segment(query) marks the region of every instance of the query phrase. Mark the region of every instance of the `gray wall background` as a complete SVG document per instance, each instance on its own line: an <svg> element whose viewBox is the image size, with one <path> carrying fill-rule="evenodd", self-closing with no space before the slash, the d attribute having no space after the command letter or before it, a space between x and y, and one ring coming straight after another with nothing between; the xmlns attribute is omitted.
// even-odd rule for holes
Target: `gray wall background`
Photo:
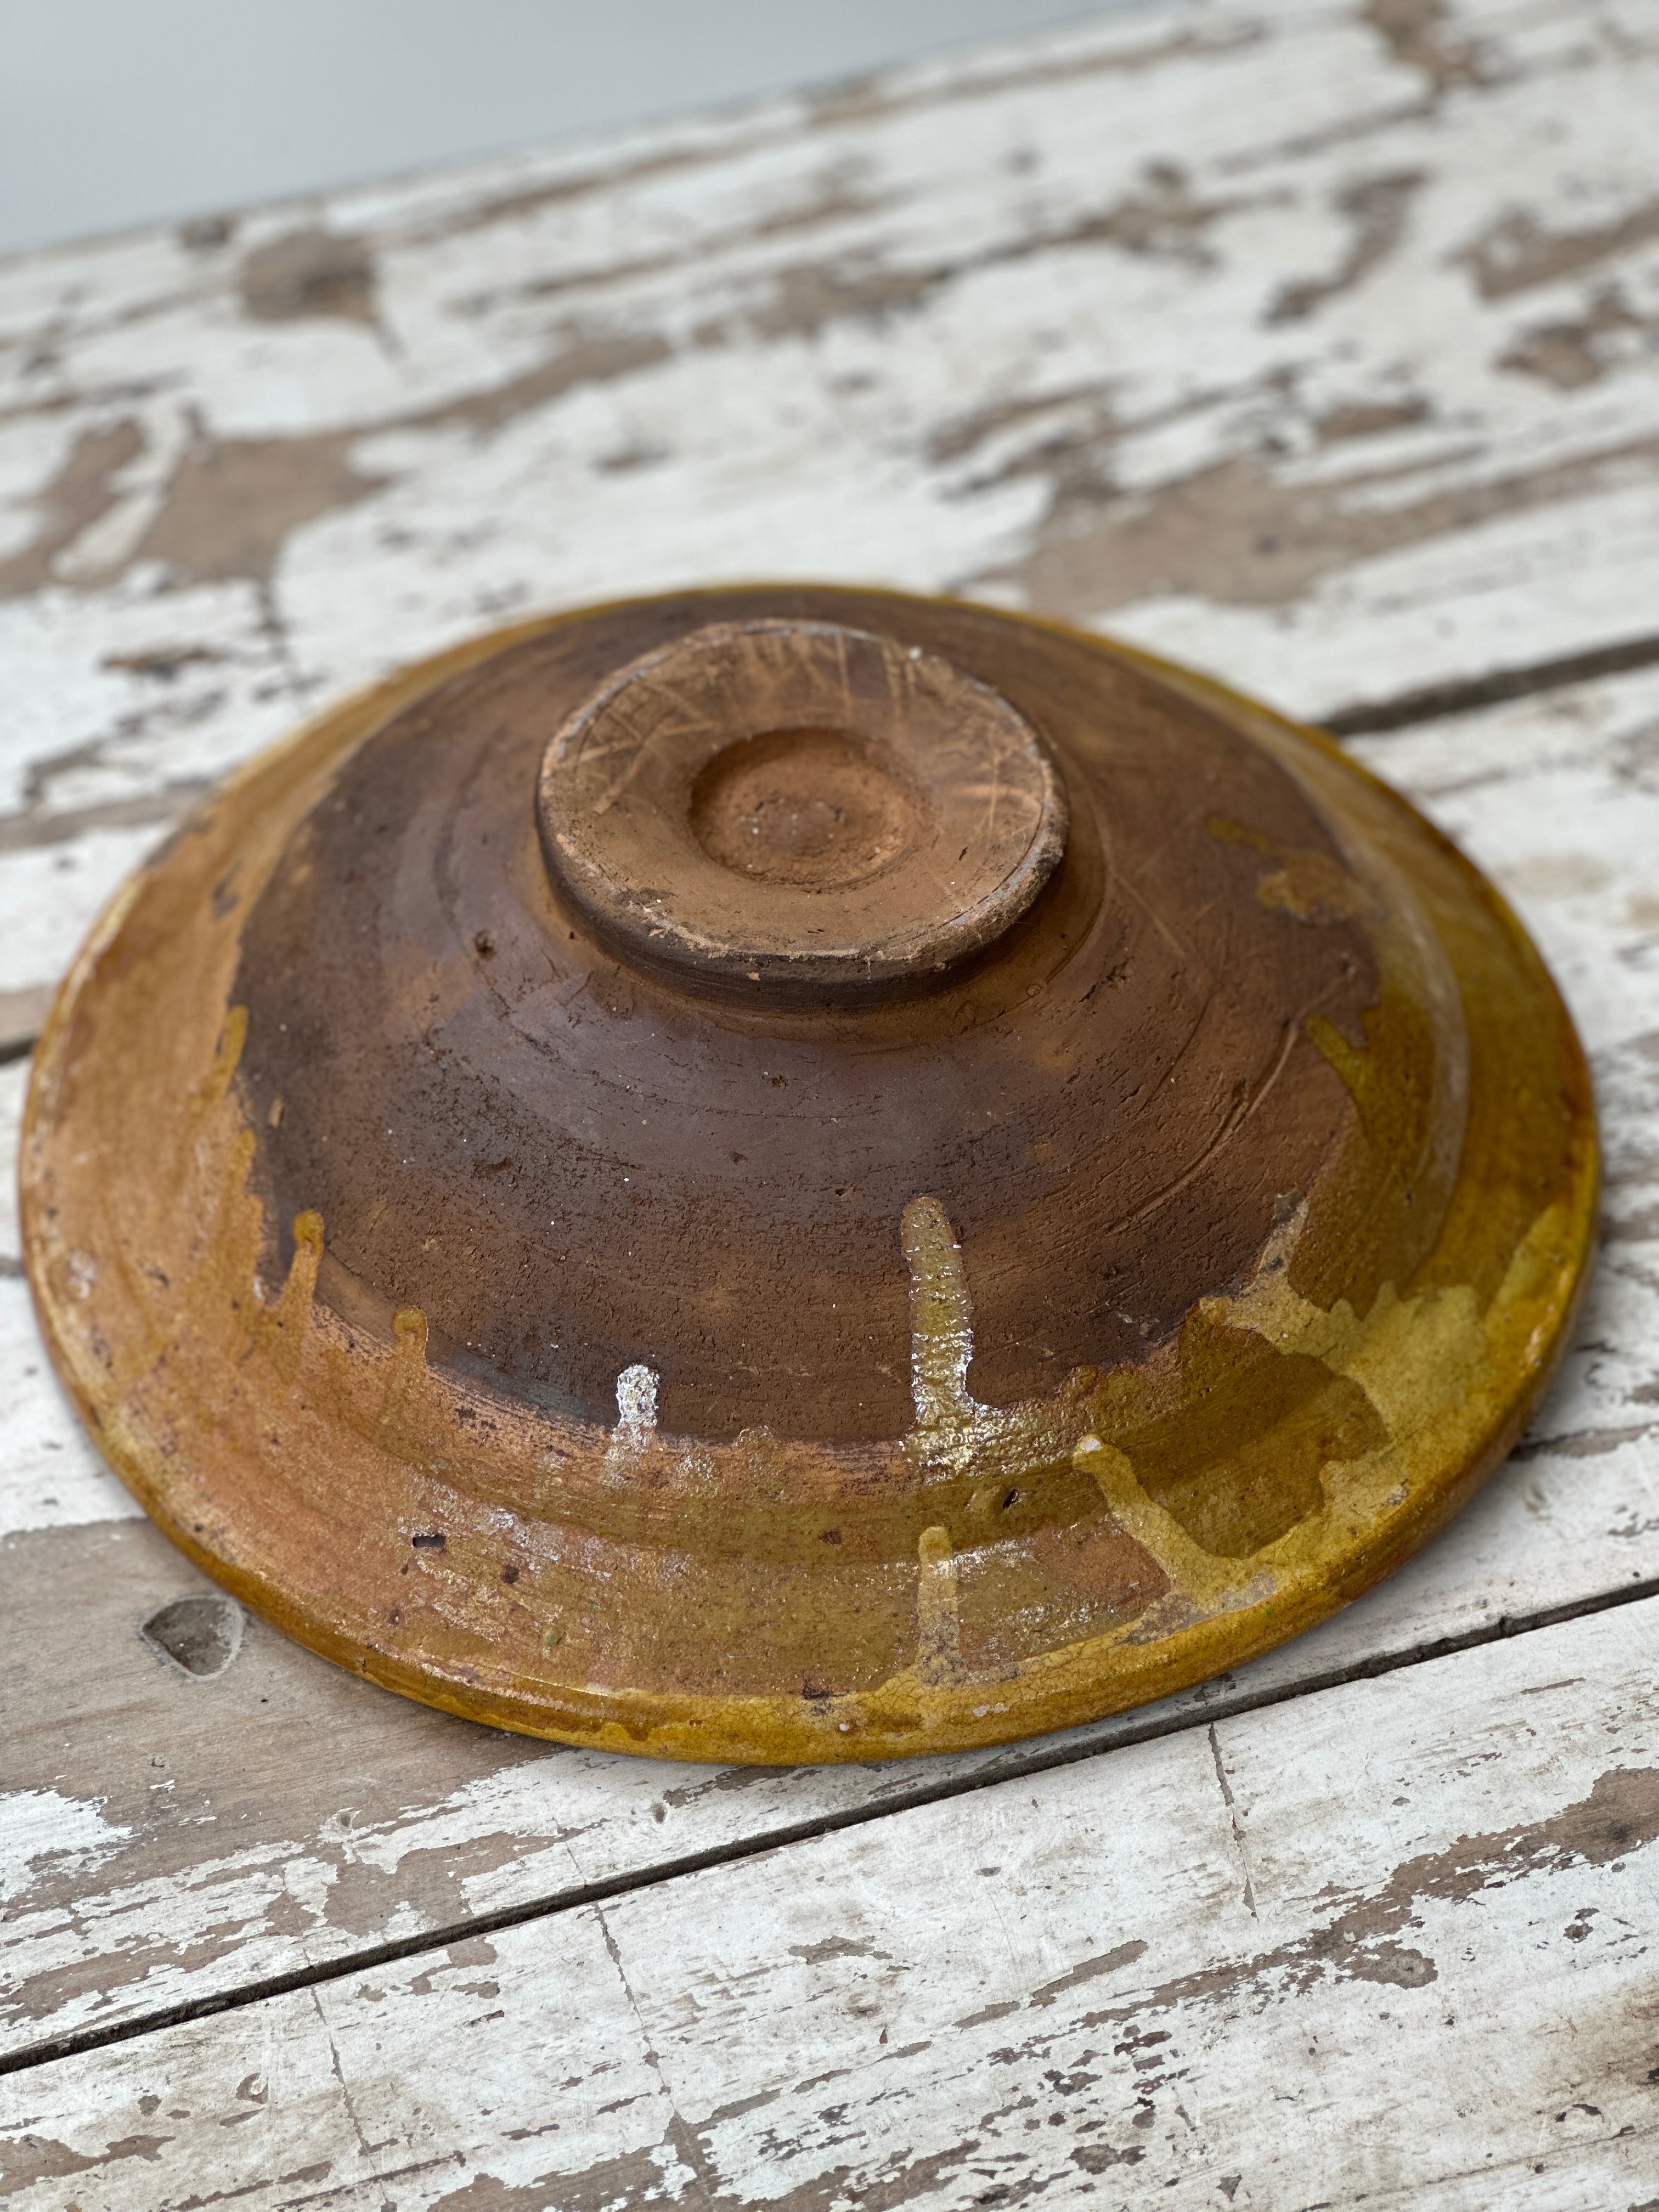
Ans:
<svg viewBox="0 0 1659 2212"><path fill-rule="evenodd" d="M0 253L347 181L849 74L933 48L1015 35L1060 21L1146 3L1145 0L0 0Z"/></svg>

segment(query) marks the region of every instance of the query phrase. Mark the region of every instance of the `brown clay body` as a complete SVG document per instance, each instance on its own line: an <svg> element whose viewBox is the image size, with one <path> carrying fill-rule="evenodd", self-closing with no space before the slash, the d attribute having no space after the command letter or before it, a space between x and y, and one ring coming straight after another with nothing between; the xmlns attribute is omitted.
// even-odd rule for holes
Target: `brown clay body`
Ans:
<svg viewBox="0 0 1659 2212"><path fill-rule="evenodd" d="M301 1639L394 1688L505 1727L641 1752L765 1761L903 1754L1030 1735L1169 1692L1304 1628L1395 1565L1462 1503L1514 1442L1553 1370L1585 1269L1595 1190L1592 1107L1573 1030L1535 954L1488 885L1416 815L1313 733L1102 641L965 605L794 587L696 593L597 609L472 643L339 710L224 787L115 903L69 981L36 1065L23 1162L28 1258L48 1340L106 1454L151 1513L210 1571Z"/></svg>

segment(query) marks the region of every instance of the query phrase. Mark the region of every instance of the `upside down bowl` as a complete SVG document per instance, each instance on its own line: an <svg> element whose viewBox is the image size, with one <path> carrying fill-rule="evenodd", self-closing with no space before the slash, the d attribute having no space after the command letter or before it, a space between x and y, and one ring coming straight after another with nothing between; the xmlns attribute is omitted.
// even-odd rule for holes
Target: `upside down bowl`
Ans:
<svg viewBox="0 0 1659 2212"><path fill-rule="evenodd" d="M1227 1670L1325 1616L1402 1562L1468 1498L1517 1439L1558 1360L1587 1268L1596 1190L1593 1107L1578 1040L1540 959L1490 884L1408 805L1313 731L1109 641L988 608L871 591L787 586L684 593L590 609L476 639L336 709L221 786L111 904L64 987L35 1060L21 1175L27 1264L52 1358L102 1451L149 1514L209 1574L302 1644L393 1690L509 1729L620 1750L711 1760L862 1759L993 1743L1091 1719Z"/></svg>

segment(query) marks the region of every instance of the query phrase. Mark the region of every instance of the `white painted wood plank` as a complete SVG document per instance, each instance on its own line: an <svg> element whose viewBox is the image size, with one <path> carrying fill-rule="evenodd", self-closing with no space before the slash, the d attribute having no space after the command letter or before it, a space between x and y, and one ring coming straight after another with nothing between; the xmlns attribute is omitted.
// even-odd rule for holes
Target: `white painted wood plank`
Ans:
<svg viewBox="0 0 1659 2212"><path fill-rule="evenodd" d="M216 247L153 235L2 267L0 472L0 561L41 545L41 526L83 518L0 613L6 817L0 828L0 1006L37 1006L82 919L191 791L349 682L501 613L611 591L767 568L970 587L1139 630L1307 709L1598 641L1652 618L1654 377L1638 323L1654 281L1644 115L1659 15L1649 6L1459 9L1409 59L1347 9L1200 8L1035 44L1022 58L930 66L817 112L794 103L617 143L608 154L532 158L250 217ZM66 1591L3 1749L21 1870L15 2037L105 2022L860 1803L880 1804L902 1776L690 1777L514 1746L360 1689L257 1630L220 1682L173 1680L137 1640L140 1620L196 1579L146 1528L75 1528L131 1510L42 1374L16 1274L0 1280L0 1526L68 1528L8 1553L13 1589ZM1572 1366L1522 1460L1428 1556L1361 1606L1182 1712L1284 1690L1531 1610L1616 1591L1655 1573L1659 1073L1650 1042L1652 786L1640 765L1659 694L1641 678L1564 696L1547 729L1528 706L1368 745L1507 882L1568 982L1593 1047L1613 1143L1614 1238ZM367 238L375 276L338 311L276 315L240 303L262 248L323 221ZM1271 319L1288 271L1330 274L1358 233L1342 192L1419 167L1400 233L1358 279L1287 320ZM1502 363L1503 352L1577 317L1580 384ZM1201 592L1145 597L1164 559L1196 563ZM1486 297L1455 255L1473 242L1504 280ZM156 1749L134 1759L122 1717L137 1710ZM1638 319L1589 325L1608 290Z"/></svg>
<svg viewBox="0 0 1659 2212"><path fill-rule="evenodd" d="M775 102L744 114L247 215L220 233L154 234L0 264L0 750L14 848L82 809L88 831L170 812L192 786L272 737L296 710L507 612L725 575L823 574L972 591L1124 629L1310 712L1650 629L1659 557L1659 244L1646 125L1659 85L1659 3L1504 0L1423 13L1192 3L894 76L841 99ZM3 990L49 982L62 948L15 940Z"/></svg>
<svg viewBox="0 0 1659 2212"><path fill-rule="evenodd" d="M1095 2153L1107 2201L1202 2203L1231 2172L1257 2204L1402 2200L1437 2184L1454 2203L1509 2202L1492 2173L1636 2130L1646 2173L1659 2176L1644 1958L1659 1903L1659 1790L1652 1686L1659 1608L1650 1604L1344 1690L876 1826L706 1880L707 1901L691 1913L665 1885L605 1911L662 2075L719 2178L768 2195L842 2166L849 2196L884 2165L954 2164L945 2201L1087 2172Z"/></svg>
<svg viewBox="0 0 1659 2212"><path fill-rule="evenodd" d="M0 1728L0 1818L32 1842L3 1931L4 2048L21 2050L434 1928L450 1927L863 1806L878 1808L913 1785L903 1769L738 1777L538 1750L412 1708L346 1678L254 1626L233 1668L213 1683L169 1674L138 1641L139 1624L171 1597L207 1586L153 1531L72 1526L131 1510L49 1382L15 1278L0 1280L0 1320L18 1332L0 1373L12 1394L3 1468L19 1524L58 1533L14 1538L0 1553L0 1582L22 1655L11 1724ZM1204 1691L1087 1733L1099 1742L1279 1694L1564 1606L1596 1601L1659 1577L1659 1048L1650 977L1656 945L1650 856L1659 842L1659 775L1652 766L1659 676L1641 674L1364 743L1363 755L1421 798L1515 896L1579 1006L1595 1059L1608 1150L1610 1237L1566 1371L1516 1459L1448 1533L1401 1574L1317 1631ZM55 1817L104 1839L94 1855L54 1857L40 1842L41 1793L54 1793ZM940 1777L995 1769L995 1759L951 1762Z"/></svg>
<svg viewBox="0 0 1659 2212"><path fill-rule="evenodd" d="M53 1375L21 1273L0 1273L0 1526L46 1528L133 1520L142 1510L104 1463Z"/></svg>
<svg viewBox="0 0 1659 2212"><path fill-rule="evenodd" d="M741 117L246 216L215 245L158 233L0 264L0 845L11 879L0 999L48 986L86 915L137 848L102 836L171 817L204 780L270 740L301 708L508 611L720 575L820 573L970 590L1124 628L1310 711L1652 627L1659 392L1651 343L1659 261L1644 125L1659 80L1659 4L1493 7L1455 11L1414 46L1343 8L1186 7L903 74L836 103L780 102Z"/></svg>
<svg viewBox="0 0 1659 2212"><path fill-rule="evenodd" d="M1659 1759L1652 1697L1659 1607L1652 1601L912 1812L796 1847L9 2077L0 2085L4 2172L19 2211L242 2202L507 2209L682 2203L784 2207L1090 2202L1112 2206L1431 2206L1441 2212L1640 2206L1659 2191L1650 1944L1659 1896Z"/></svg>

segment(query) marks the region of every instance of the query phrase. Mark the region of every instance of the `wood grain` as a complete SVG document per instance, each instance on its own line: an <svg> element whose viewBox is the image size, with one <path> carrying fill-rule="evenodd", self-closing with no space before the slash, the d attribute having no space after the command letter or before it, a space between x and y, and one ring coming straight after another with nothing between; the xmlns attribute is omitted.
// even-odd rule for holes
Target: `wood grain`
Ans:
<svg viewBox="0 0 1659 2212"><path fill-rule="evenodd" d="M15 1052L99 903L207 782L360 680L515 611L739 574L820 574L973 592L1110 626L1315 715L1398 701L1656 639L1659 252L1650 151L1659 21L1654 0L1254 7L1217 0L892 73L854 89L0 264L0 1052ZM1053 2148L1048 2201L1225 2203L1620 2208L1655 2199L1646 1975L1609 1935L1642 1869L1497 1846L1500 1881L1423 1905L1434 1930L1361 1933L1433 1959L1435 1982L1379 1984L1309 1950L1411 1861L1556 1819L1619 1766L1650 1763L1650 1607L1636 1605L1309 1698L1297 1690L1644 1589L1659 1571L1659 1032L1654 1019L1659 678L1638 672L1360 741L1507 889L1562 979L1593 1054L1608 1147L1606 1247L1577 1348L1532 1436L1483 1499L1412 1568L1320 1632L1146 1726L1173 1733L1018 1785L981 1763L922 1770L949 1802L890 1813L912 1774L685 1775L511 1743L357 1686L254 1626L222 1675L192 1680L140 1641L140 1624L198 1583L104 1473L47 1380L0 1198L0 1612L14 1629L0 1731L8 2048L19 2054L414 1941L434 1953L9 2077L5 2182L24 2205L157 2205L253 2184L252 2201L562 2205L690 2189L694 2149L718 2195L1019 2199L1032 2169L999 2164L1015 2133ZM1079 2059L1093 2029L999 2069L1040 1988L1134 1937L1156 1951L1063 1996L1079 2008L1220 1966L1225 1994L1187 1998L1174 2041ZM983 1834L1070 1856L1064 1903L1006 1948L970 1885ZM854 1954L777 1961L887 1913L919 2009L881 2045ZM651 1885L602 1907L652 2027L641 2029L592 1908L471 1937L481 1913L533 1914L608 1881ZM964 1981L1015 2008L949 2069L905 2046L975 2009ZM774 2048L795 2012L850 2085L798 2093ZM856 1830L658 1885L697 1853L749 1850L844 1817ZM701 2073L679 1990L727 2009ZM988 2112L1029 2095L981 2159L951 2160ZM0 1118L14 1118L26 1064L0 1066ZM1233 1815L1251 1850L1255 1923L1244 1907ZM1158 2117L1133 2131L1137 2057Z"/></svg>
<svg viewBox="0 0 1659 2212"><path fill-rule="evenodd" d="M523 1911L713 1850L758 1847L830 1819L876 1814L916 1788L951 1791L1000 1770L994 1759L941 1762L917 1770L750 1775L650 1767L529 1746L409 1707L347 1678L252 1623L239 1658L220 1679L198 1682L161 1663L139 1641L139 1625L170 1599L207 1585L149 1526L99 1522L12 1534L0 1552L18 1670L0 1744L20 1884L0 1932L8 1966L4 2048L21 2053L425 1933L465 1929L479 1915ZM1515 896L1577 1006L1595 1067L1608 1158L1607 1237L1574 1352L1532 1435L1489 1491L1421 1559L1320 1630L1201 1692L1065 1740L1055 1752L1174 1728L1523 1621L1648 1587L1659 1563L1659 1067L1649 976L1658 944L1648 860L1659 831L1659 778L1650 763L1659 677L1642 674L1365 743L1356 749L1425 803ZM36 1455L22 1522L51 1521L45 1495L95 1504L105 1485L33 1346L17 1367L15 1428ZM52 1820L81 1842L54 1847Z"/></svg>
<svg viewBox="0 0 1659 2212"><path fill-rule="evenodd" d="M1659 88L1659 7L1468 0L1443 10L1218 0L1066 30L1009 52L897 71L852 94L787 100L570 153L527 156L0 264L0 644L9 711L0 751L0 847L24 917L0 945L0 993L42 986L60 972L98 901L200 783L350 686L507 614L697 580L809 574L977 592L1121 630L1314 714L1654 631L1659 388L1652 362L1659 253L1646 120Z"/></svg>
<svg viewBox="0 0 1659 2212"><path fill-rule="evenodd" d="M1435 2212L1643 2204L1659 2189L1652 1979L1644 1956L1659 1894L1659 1766L1650 1713L1659 1608L1653 1601L994 1788L801 1845L9 2077L0 2087L0 2171L19 2212L52 2206L387 2204L481 2212L654 2203L816 2208L843 2203L1065 2203L1435 2207Z"/></svg>

